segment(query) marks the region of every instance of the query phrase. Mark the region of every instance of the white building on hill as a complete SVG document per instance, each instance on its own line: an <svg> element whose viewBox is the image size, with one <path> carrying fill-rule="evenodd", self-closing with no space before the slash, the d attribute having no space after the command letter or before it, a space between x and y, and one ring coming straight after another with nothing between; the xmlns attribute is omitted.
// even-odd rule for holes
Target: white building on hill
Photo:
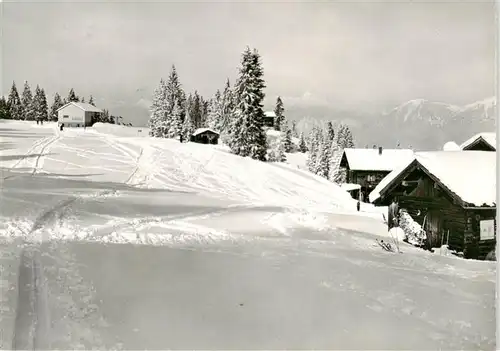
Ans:
<svg viewBox="0 0 500 351"><path fill-rule="evenodd" d="M58 122L63 123L65 127L78 127L91 126L95 121L97 116L103 112L102 110L92 105L87 103L77 102L69 102L57 110L58 116Z"/></svg>

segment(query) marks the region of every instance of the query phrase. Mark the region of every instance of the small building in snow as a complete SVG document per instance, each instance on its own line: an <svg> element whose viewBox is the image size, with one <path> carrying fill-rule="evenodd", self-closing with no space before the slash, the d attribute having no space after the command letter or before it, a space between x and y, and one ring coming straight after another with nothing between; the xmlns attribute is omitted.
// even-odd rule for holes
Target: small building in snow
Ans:
<svg viewBox="0 0 500 351"><path fill-rule="evenodd" d="M483 259L496 248L496 153L481 151L436 151L434 152L417 152L413 159L402 165L385 177L369 195L372 204L385 206L395 199L401 210L405 210L414 220L420 224L426 233L428 247L439 247L444 244L448 244L450 249L463 252L465 258Z"/></svg>
<svg viewBox="0 0 500 351"><path fill-rule="evenodd" d="M344 184L340 184L340 188L343 190L347 191L351 196L352 198L357 200L360 199L360 192L361 186L358 184L346 183L342 183Z"/></svg>
<svg viewBox="0 0 500 351"><path fill-rule="evenodd" d="M90 126L94 124L98 117L103 111L96 107L92 105L87 103L77 102L69 102L57 110L58 116L58 121L60 124L63 123L65 127L79 127Z"/></svg>
<svg viewBox="0 0 500 351"><path fill-rule="evenodd" d="M215 131L208 128L198 128L190 137L190 141L193 142L204 144L218 144L219 137L219 133Z"/></svg>
<svg viewBox="0 0 500 351"><path fill-rule="evenodd" d="M346 170L346 182L360 185L359 195L359 199L364 202L368 202L368 195L382 179L399 165L412 158L414 153L411 149L384 149L380 146L378 149L358 148L345 148L340 163L340 167Z"/></svg>
<svg viewBox="0 0 500 351"><path fill-rule="evenodd" d="M264 120L263 118L264 126L267 127L273 127L276 116L275 112L273 111L266 111L264 114Z"/></svg>
<svg viewBox="0 0 500 351"><path fill-rule="evenodd" d="M473 136L460 145L460 148L465 151L496 151L496 133L488 133L479 133Z"/></svg>

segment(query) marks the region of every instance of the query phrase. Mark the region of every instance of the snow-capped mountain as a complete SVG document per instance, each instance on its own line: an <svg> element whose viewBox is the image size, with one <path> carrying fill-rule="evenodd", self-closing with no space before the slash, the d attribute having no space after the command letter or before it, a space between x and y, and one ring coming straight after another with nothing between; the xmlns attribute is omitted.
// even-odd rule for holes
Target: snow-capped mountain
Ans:
<svg viewBox="0 0 500 351"><path fill-rule="evenodd" d="M475 133L495 130L496 110L497 100L493 97L461 106L432 101L424 99L416 99L405 102L391 109L384 111L375 111L371 113L363 113L352 111L322 110L320 115L310 113L308 118L299 118L298 126L303 127L309 126L314 119L332 120L337 121L342 120L351 127L357 146L362 147L376 145L387 147L395 147L399 144L403 147L409 147L419 150L434 150L441 149L443 144L448 141L453 140L459 144ZM291 115L296 111L287 111Z"/></svg>
<svg viewBox="0 0 500 351"><path fill-rule="evenodd" d="M433 102L423 99L414 99L416 100L411 100L400 105L390 111L382 114L387 118L391 118L396 121L403 122L427 121L432 125L442 125L449 118L460 111L460 107L438 102Z"/></svg>
<svg viewBox="0 0 500 351"><path fill-rule="evenodd" d="M493 97L462 106L455 105L421 99L410 100L366 122L361 128L355 130L354 134L361 143L375 144L387 147L393 147L399 143L403 147L411 147L420 150L427 150L440 149L445 142L451 140L461 143L475 133L495 130L496 110L497 100Z"/></svg>

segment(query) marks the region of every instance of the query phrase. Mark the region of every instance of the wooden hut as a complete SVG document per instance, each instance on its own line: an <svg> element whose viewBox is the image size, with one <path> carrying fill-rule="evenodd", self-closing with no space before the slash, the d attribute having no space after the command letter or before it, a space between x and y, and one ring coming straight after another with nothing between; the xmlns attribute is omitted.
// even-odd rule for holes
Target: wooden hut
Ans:
<svg viewBox="0 0 500 351"><path fill-rule="evenodd" d="M417 152L413 159L392 172L380 182L370 194L370 201L376 205L387 205L395 198L400 208L407 211L410 216L421 225L427 234L429 247L438 247L447 243L451 249L464 253L465 258L485 259L486 255L495 249L496 235L496 153L483 151L440 151L436 152Z"/></svg>
<svg viewBox="0 0 500 351"><path fill-rule="evenodd" d="M190 141L193 142L204 144L218 144L219 134L219 133L215 131L208 128L198 128L190 137Z"/></svg>
<svg viewBox="0 0 500 351"><path fill-rule="evenodd" d="M496 151L496 133L478 133L467 140L459 147L465 151Z"/></svg>
<svg viewBox="0 0 500 351"><path fill-rule="evenodd" d="M274 111L267 111L264 113L263 122L264 126L267 127L273 127L275 121L276 115Z"/></svg>
<svg viewBox="0 0 500 351"><path fill-rule="evenodd" d="M373 149L365 148L345 148L340 163L340 167L346 170L346 182L360 185L359 194L359 199L364 202L368 202L368 195L384 177L392 171L399 165L413 157L413 151L409 149L384 149L381 147Z"/></svg>

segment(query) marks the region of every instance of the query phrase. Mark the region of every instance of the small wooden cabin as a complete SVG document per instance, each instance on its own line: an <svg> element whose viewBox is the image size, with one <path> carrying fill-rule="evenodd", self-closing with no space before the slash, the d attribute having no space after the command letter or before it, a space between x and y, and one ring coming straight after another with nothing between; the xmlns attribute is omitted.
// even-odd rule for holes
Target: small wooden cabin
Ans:
<svg viewBox="0 0 500 351"><path fill-rule="evenodd" d="M276 114L273 112L275 111L266 111L264 114L263 123L265 127L273 127L275 122Z"/></svg>
<svg viewBox="0 0 500 351"><path fill-rule="evenodd" d="M346 169L346 182L360 185L359 196L360 200L364 202L368 202L368 194L379 184L381 180L397 167L401 163L412 158L414 153L411 149L386 149L380 148L345 148L340 163L340 167Z"/></svg>
<svg viewBox="0 0 500 351"><path fill-rule="evenodd" d="M496 151L496 133L479 133L470 138L461 145L460 148L465 151Z"/></svg>
<svg viewBox="0 0 500 351"><path fill-rule="evenodd" d="M376 205L386 206L395 198L400 208L406 210L411 217L420 224L427 234L427 247L439 247L443 244L448 244L450 249L463 252L465 258L485 259L489 252L496 250L496 153L481 151L440 151L438 152L424 152L416 153L414 159L388 175L374 190L370 195L370 201Z"/></svg>
<svg viewBox="0 0 500 351"><path fill-rule="evenodd" d="M190 137L190 141L192 142L204 144L218 144L219 137L219 133L215 131L208 128L198 128Z"/></svg>

